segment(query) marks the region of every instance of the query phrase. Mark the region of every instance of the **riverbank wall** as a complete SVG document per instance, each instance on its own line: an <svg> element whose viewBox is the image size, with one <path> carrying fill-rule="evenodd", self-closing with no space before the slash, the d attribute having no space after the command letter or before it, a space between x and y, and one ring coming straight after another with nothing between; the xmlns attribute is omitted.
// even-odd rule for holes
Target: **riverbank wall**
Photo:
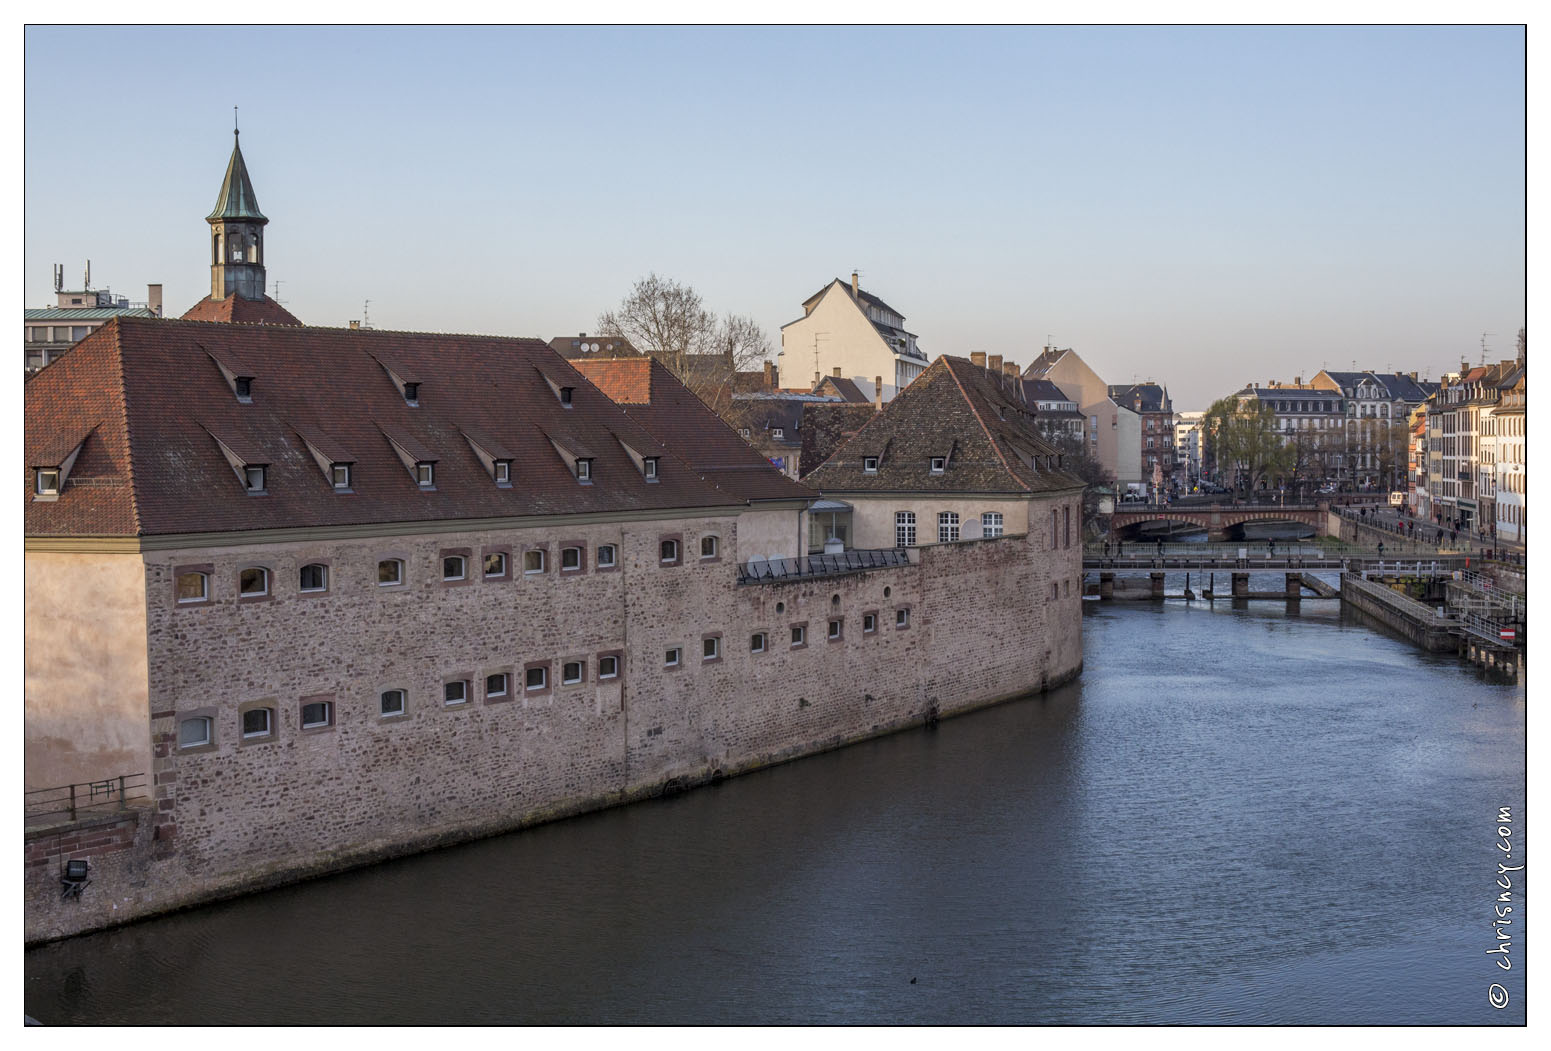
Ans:
<svg viewBox="0 0 1551 1051"><path fill-rule="evenodd" d="M659 531L627 528L606 538L621 548L618 571L518 587L427 588L414 612L363 584L362 597L385 608L366 616L354 601L213 604L194 616L173 606L150 608L153 795L134 811L133 832L96 843L79 822L27 832L25 938L37 943L700 785L1052 688L1081 671L1080 549L1054 549L1033 535L960 542L918 548L911 563L841 575L734 584L729 563L658 568ZM212 695L239 699L215 716L219 733L204 749L181 746L178 720ZM435 565L441 550L489 547L491 536L397 539L396 556ZM491 658L493 651L553 655L545 690L525 690L527 660ZM231 730L253 706L271 706L276 729L257 740ZM60 872L72 858L89 861L91 882L77 897L62 894ZM147 565L148 594L171 594L178 554ZM333 565L376 564L376 547L336 548ZM402 687L410 698L404 715L382 716L378 695ZM234 576L248 552L209 554L216 577ZM304 727L296 701L329 705L327 726ZM453 680L476 684L466 703L442 704L444 683ZM490 675L508 674L508 697L485 696L477 688ZM312 556L270 548L269 564L284 567ZM270 640L307 640L306 650L265 648ZM617 675L601 675L603 656L618 658ZM565 682L575 652L582 679ZM341 570L333 596L350 596Z"/></svg>
<svg viewBox="0 0 1551 1051"><path fill-rule="evenodd" d="M1456 652L1459 648L1459 640L1451 631L1450 621L1437 615L1436 609L1415 601L1384 585L1364 580L1352 572L1342 575L1341 593L1342 602L1429 652Z"/></svg>

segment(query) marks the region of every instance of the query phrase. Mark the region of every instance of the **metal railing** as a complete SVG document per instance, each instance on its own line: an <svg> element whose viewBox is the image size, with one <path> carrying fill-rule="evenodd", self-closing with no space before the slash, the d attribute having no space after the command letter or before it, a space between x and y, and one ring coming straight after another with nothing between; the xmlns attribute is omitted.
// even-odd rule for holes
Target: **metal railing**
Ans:
<svg viewBox="0 0 1551 1051"><path fill-rule="evenodd" d="M738 566L738 584L787 580L804 577L820 577L910 564L908 549L876 549L872 550L850 550L833 554L820 554L788 559L755 560Z"/></svg>
<svg viewBox="0 0 1551 1051"><path fill-rule="evenodd" d="M144 797L147 786L144 772L97 781L33 790L24 793L24 819L27 824L60 819L75 821L84 813L94 814L127 809L131 799Z"/></svg>

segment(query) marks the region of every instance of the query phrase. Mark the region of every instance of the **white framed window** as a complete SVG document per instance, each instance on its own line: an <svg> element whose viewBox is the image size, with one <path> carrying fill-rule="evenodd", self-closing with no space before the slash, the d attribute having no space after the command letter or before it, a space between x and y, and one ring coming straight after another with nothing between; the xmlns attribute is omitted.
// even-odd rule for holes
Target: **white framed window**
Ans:
<svg viewBox="0 0 1551 1051"><path fill-rule="evenodd" d="M759 632L751 634L750 648L750 652L756 654L765 652L767 647L767 635L763 632Z"/></svg>
<svg viewBox="0 0 1551 1051"><path fill-rule="evenodd" d="M613 567L616 563L616 550L614 545L600 545L597 550L597 566L600 568L606 568Z"/></svg>
<svg viewBox="0 0 1551 1051"><path fill-rule="evenodd" d="M416 462L416 478L418 485L422 488L434 488L434 462Z"/></svg>
<svg viewBox="0 0 1551 1051"><path fill-rule="evenodd" d="M679 545L677 540L668 539L660 542L660 561L665 564L676 563L679 557Z"/></svg>
<svg viewBox="0 0 1551 1051"><path fill-rule="evenodd" d="M377 580L378 586L396 586L404 583L404 562L399 559L386 559L378 561L378 571Z"/></svg>
<svg viewBox="0 0 1551 1051"><path fill-rule="evenodd" d="M509 675L503 672L487 675L485 683L485 694L487 699L501 698L508 695L509 685Z"/></svg>
<svg viewBox="0 0 1551 1051"><path fill-rule="evenodd" d="M60 488L60 470L56 468L38 468L36 474L36 481L35 490L38 495L58 495Z"/></svg>
<svg viewBox="0 0 1551 1051"><path fill-rule="evenodd" d="M618 674L618 657L610 655L598 658L598 676L599 680L616 678Z"/></svg>
<svg viewBox="0 0 1551 1051"><path fill-rule="evenodd" d="M915 513L910 511L898 511L895 516L896 534L896 548L915 547L917 539Z"/></svg>
<svg viewBox="0 0 1551 1051"><path fill-rule="evenodd" d="M529 692L534 692L546 689L548 685L547 678L547 666L527 667L525 674L525 689Z"/></svg>
<svg viewBox="0 0 1551 1051"><path fill-rule="evenodd" d="M379 700L379 713L381 717L393 717L405 715L406 710L406 691L399 689L391 689L381 692Z"/></svg>
<svg viewBox="0 0 1551 1051"><path fill-rule="evenodd" d="M581 683L584 677L584 664L580 661L567 661L562 664L562 685L571 685Z"/></svg>
<svg viewBox="0 0 1551 1051"><path fill-rule="evenodd" d="M494 480L499 485L510 484L510 461L506 460L496 460L494 463Z"/></svg>
<svg viewBox="0 0 1551 1051"><path fill-rule="evenodd" d="M867 613L863 615L863 633L866 634L874 633L877 628L877 617L875 613Z"/></svg>
<svg viewBox="0 0 1551 1051"><path fill-rule="evenodd" d="M266 468L261 465L252 465L245 467L244 472L246 488L250 492L260 492L265 490L265 482Z"/></svg>
<svg viewBox="0 0 1551 1051"><path fill-rule="evenodd" d="M573 572L581 569L582 550L580 547L571 546L561 548L561 572Z"/></svg>
<svg viewBox="0 0 1551 1051"><path fill-rule="evenodd" d="M272 730L272 710L266 707L247 709L241 715L241 730L243 739L248 740L270 737Z"/></svg>
<svg viewBox="0 0 1551 1051"><path fill-rule="evenodd" d="M999 512L986 512L981 515L982 536L987 537L999 537L1004 535L1004 529L1003 514Z"/></svg>
<svg viewBox="0 0 1551 1051"><path fill-rule="evenodd" d="M868 474L876 474L879 466L879 458L875 456L868 456L863 458L863 473Z"/></svg>
<svg viewBox="0 0 1551 1051"><path fill-rule="evenodd" d="M468 684L466 680L454 680L444 683L444 704L450 706L464 704L468 698Z"/></svg>
<svg viewBox="0 0 1551 1051"><path fill-rule="evenodd" d="M460 581L466 579L467 559L461 555L450 555L442 559L443 581Z"/></svg>
<svg viewBox="0 0 1551 1051"><path fill-rule="evenodd" d="M507 554L503 552L486 553L483 559L483 572L485 577L504 577L507 573Z"/></svg>
<svg viewBox="0 0 1551 1051"><path fill-rule="evenodd" d="M344 463L336 463L331 466L331 475L332 485L335 490L347 490L351 488L351 465Z"/></svg>
<svg viewBox="0 0 1551 1051"><path fill-rule="evenodd" d="M531 549L524 552L524 574L540 574L546 571L547 553L545 549Z"/></svg>
<svg viewBox="0 0 1551 1051"><path fill-rule="evenodd" d="M930 474L943 474L945 470L946 457L932 457L930 460Z"/></svg>
<svg viewBox="0 0 1551 1051"><path fill-rule="evenodd" d="M333 706L331 701L312 701L301 705L301 729L316 729L332 725L333 713Z"/></svg>
<svg viewBox="0 0 1551 1051"><path fill-rule="evenodd" d="M267 595L269 591L269 575L268 570L262 567L249 567L241 570L239 576L239 592L242 597L255 597Z"/></svg>
<svg viewBox="0 0 1551 1051"><path fill-rule="evenodd" d="M645 478L649 480L656 480L658 476L658 457L645 457L643 460L643 473Z"/></svg>
<svg viewBox="0 0 1551 1051"><path fill-rule="evenodd" d="M840 640L843 636L843 619L837 618L829 620L827 626L827 638L830 640Z"/></svg>
<svg viewBox="0 0 1551 1051"><path fill-rule="evenodd" d="M700 558L713 558L717 556L719 552L719 538L713 535L702 536L700 543Z"/></svg>
<svg viewBox="0 0 1551 1051"><path fill-rule="evenodd" d="M320 562L302 566L299 572L299 589L303 592L316 592L328 590L328 567Z"/></svg>
<svg viewBox="0 0 1551 1051"><path fill-rule="evenodd" d="M576 460L576 477L579 481L586 482L591 480L591 459L581 458Z"/></svg>
<svg viewBox="0 0 1551 1051"><path fill-rule="evenodd" d="M957 542L960 538L960 519L958 513L949 511L938 513L938 543Z"/></svg>
<svg viewBox="0 0 1551 1051"><path fill-rule="evenodd" d="M771 433L773 438L779 440L784 439L784 428L773 428Z"/></svg>
<svg viewBox="0 0 1551 1051"><path fill-rule="evenodd" d="M672 647L665 650L664 667L677 667L681 662L681 648L677 647Z"/></svg>
<svg viewBox="0 0 1551 1051"><path fill-rule="evenodd" d="M806 639L806 628L802 625L793 625L790 630L790 646L795 647L805 645Z"/></svg>
<svg viewBox="0 0 1551 1051"><path fill-rule="evenodd" d="M910 616L910 612L908 608L901 608L896 610L896 628L905 628L909 626Z"/></svg>
<svg viewBox="0 0 1551 1051"><path fill-rule="evenodd" d="M739 433L741 437L748 439L751 433L749 428L745 427L739 429Z"/></svg>
<svg viewBox="0 0 1551 1051"><path fill-rule="evenodd" d="M184 603L205 602L208 598L209 592L208 588L209 578L207 573L197 571L178 574L176 582L176 590L177 602Z"/></svg>
<svg viewBox="0 0 1551 1051"><path fill-rule="evenodd" d="M201 716L180 720L178 743L180 749L203 747L213 743L213 721L211 717Z"/></svg>
<svg viewBox="0 0 1551 1051"><path fill-rule="evenodd" d="M703 638L703 661L717 660L720 656L720 637L714 636Z"/></svg>

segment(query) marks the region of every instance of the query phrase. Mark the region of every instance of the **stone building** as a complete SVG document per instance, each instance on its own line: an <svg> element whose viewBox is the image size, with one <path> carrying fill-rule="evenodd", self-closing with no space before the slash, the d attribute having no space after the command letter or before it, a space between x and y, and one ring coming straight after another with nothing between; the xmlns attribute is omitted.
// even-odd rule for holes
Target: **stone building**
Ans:
<svg viewBox="0 0 1551 1051"><path fill-rule="evenodd" d="M811 374L816 385L826 376L838 375L853 382L869 400L878 396L874 377L882 377L881 399L886 402L911 383L929 365L926 355L917 347L917 337L904 329L904 316L876 296L860 289L858 274L853 272L850 285L837 278L803 302L804 316L781 327L780 374L789 380Z"/></svg>
<svg viewBox="0 0 1551 1051"><path fill-rule="evenodd" d="M842 573L800 559L811 492L774 472L654 361L567 361L538 340L116 318L26 385L25 704L27 788L145 779L129 810L27 830L26 937L32 942L701 783L1037 690L1073 677L1081 668L1078 549L1042 520L1069 496L1057 468L1009 422L990 420L945 451L950 479L973 475L985 494L922 493L973 514L1002 507L1001 538L916 544L905 558ZM961 421L1014 407L968 375L973 392L954 409ZM93 883L79 898L61 899L57 875L68 857L89 862Z"/></svg>

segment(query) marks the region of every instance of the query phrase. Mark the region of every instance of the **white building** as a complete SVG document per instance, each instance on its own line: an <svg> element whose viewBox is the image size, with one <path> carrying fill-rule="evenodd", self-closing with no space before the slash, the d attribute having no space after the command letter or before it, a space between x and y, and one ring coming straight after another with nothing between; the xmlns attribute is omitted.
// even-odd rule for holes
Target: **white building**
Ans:
<svg viewBox="0 0 1551 1051"><path fill-rule="evenodd" d="M915 334L904 330L904 317L877 297L860 289L858 273L853 272L850 285L837 278L803 302L804 316L782 327L778 370L789 382L812 373L815 385L824 377L837 375L853 381L870 398L875 397L875 381L881 378L883 401L887 402L925 370L930 361L917 347Z"/></svg>

